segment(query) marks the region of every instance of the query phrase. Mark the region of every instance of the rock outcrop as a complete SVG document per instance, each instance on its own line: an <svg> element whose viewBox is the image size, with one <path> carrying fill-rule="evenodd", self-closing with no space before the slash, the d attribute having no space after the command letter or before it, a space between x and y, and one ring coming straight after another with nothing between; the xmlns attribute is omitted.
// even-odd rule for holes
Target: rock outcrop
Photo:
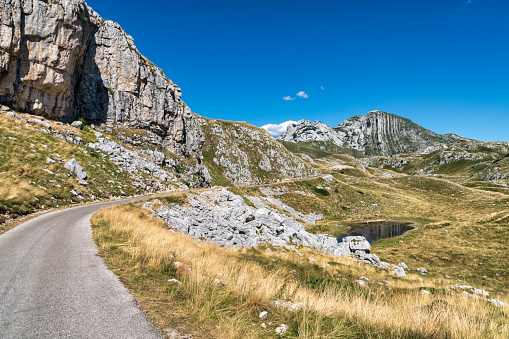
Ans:
<svg viewBox="0 0 509 339"><path fill-rule="evenodd" d="M296 124L290 125L285 133L277 139L284 141L297 142L329 142L340 147L348 148L360 151L369 156L378 155L387 156L404 153L411 153L442 144L471 140L452 134L440 135L426 129L405 118L395 115L380 111L372 111L363 116L355 116L344 121L334 129L320 122L313 122L302 120Z"/></svg>
<svg viewBox="0 0 509 339"><path fill-rule="evenodd" d="M143 205L151 210L154 214L164 220L170 229L186 233L195 239L206 240L224 246L253 247L266 244L278 247L299 245L313 247L334 255L348 255L356 253L369 256L370 246L364 237L348 237L339 244L336 238L326 235L316 235L305 231L305 225L293 218L268 207L255 208L246 204L241 196L236 195L224 189L215 189L202 193L189 195L186 204L182 206L176 204L164 205L150 202Z"/></svg>
<svg viewBox="0 0 509 339"><path fill-rule="evenodd" d="M116 23L102 18L82 0L62 0L54 1L32 0L0 0L1 19L0 24L0 102L16 110L70 123L79 117L96 122L130 123L132 127L146 128L160 135L168 149L179 155L200 157L203 139L193 120L191 110L181 101L181 89L165 76L162 70L142 56L135 46L132 38Z"/></svg>

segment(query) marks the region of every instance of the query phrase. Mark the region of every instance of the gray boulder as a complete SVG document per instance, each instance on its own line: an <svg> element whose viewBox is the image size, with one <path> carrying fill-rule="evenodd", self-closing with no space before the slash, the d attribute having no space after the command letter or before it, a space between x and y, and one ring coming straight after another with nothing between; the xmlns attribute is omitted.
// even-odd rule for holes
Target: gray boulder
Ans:
<svg viewBox="0 0 509 339"><path fill-rule="evenodd" d="M79 180L84 180L87 178L87 174L79 164L75 158L71 158L64 166L64 167L74 173Z"/></svg>
<svg viewBox="0 0 509 339"><path fill-rule="evenodd" d="M80 121L75 121L73 122L72 122L71 126L72 126L81 130L82 128L83 130L83 123Z"/></svg>
<svg viewBox="0 0 509 339"><path fill-rule="evenodd" d="M403 277L407 275L406 274L403 268L399 266L398 266L391 272L394 274L399 277Z"/></svg>
<svg viewBox="0 0 509 339"><path fill-rule="evenodd" d="M344 238L343 237L343 242L348 244L348 248L349 247L351 252L354 253L357 251L362 251L366 253L370 253L371 249L371 247L369 243L364 236L349 236Z"/></svg>

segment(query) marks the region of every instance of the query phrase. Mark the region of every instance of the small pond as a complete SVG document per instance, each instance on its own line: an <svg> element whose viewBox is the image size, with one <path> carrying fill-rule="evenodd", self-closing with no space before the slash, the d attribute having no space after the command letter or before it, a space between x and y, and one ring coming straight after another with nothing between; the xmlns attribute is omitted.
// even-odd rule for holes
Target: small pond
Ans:
<svg viewBox="0 0 509 339"><path fill-rule="evenodd" d="M394 237L399 236L410 230L414 229L415 223L410 221L372 221L374 222L369 222L350 224L350 229L349 233L342 236L338 238L338 242L341 242L344 237L351 236L364 236L369 243L377 242L377 241Z"/></svg>

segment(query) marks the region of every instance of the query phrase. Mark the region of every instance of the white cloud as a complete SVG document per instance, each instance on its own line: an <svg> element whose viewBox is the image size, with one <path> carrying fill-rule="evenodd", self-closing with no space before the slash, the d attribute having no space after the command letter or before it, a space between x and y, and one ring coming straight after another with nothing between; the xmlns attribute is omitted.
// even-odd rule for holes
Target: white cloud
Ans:
<svg viewBox="0 0 509 339"><path fill-rule="evenodd" d="M297 123L297 121L293 121L289 120L291 121L287 121L280 124L267 124L261 127L267 130L272 136L276 138L285 133L289 125Z"/></svg>
<svg viewBox="0 0 509 339"><path fill-rule="evenodd" d="M290 101L296 99L289 96L285 96L284 98L283 96L283 100L288 101Z"/></svg>
<svg viewBox="0 0 509 339"><path fill-rule="evenodd" d="M324 90L324 87L322 86L319 87L323 90Z"/></svg>
<svg viewBox="0 0 509 339"><path fill-rule="evenodd" d="M301 98L308 98L308 94L307 94L303 91L301 91L296 94L296 95Z"/></svg>

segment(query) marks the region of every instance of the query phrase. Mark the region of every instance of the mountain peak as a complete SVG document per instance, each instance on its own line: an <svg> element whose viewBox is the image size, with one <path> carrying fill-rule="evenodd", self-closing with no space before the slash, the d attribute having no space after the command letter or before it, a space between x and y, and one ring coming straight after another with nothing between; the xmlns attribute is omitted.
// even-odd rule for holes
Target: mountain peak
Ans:
<svg viewBox="0 0 509 339"><path fill-rule="evenodd" d="M336 145L361 151L367 155L381 155L386 156L403 153L410 153L443 143L450 143L468 140L468 139L452 134L441 135L428 130L406 118L379 110L373 110L362 116L357 115L345 120L334 129L319 121L311 122L307 120L302 120L290 126L285 133L277 139L284 141L301 142L323 141L330 142Z"/></svg>

